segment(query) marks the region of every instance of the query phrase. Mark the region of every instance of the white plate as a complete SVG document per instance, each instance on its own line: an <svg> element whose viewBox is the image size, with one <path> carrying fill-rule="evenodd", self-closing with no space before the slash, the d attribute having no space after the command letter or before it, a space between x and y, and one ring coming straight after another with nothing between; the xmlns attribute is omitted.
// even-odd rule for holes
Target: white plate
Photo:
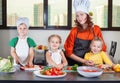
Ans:
<svg viewBox="0 0 120 83"><path fill-rule="evenodd" d="M58 78L63 77L67 75L67 73L65 71L63 75L54 76L42 75L40 72L40 70L36 71L33 72L36 76L46 78Z"/></svg>
<svg viewBox="0 0 120 83"><path fill-rule="evenodd" d="M12 68L10 72L6 72L8 73L12 73L16 72L16 69L14 68Z"/></svg>
<svg viewBox="0 0 120 83"><path fill-rule="evenodd" d="M34 68L24 68L24 70L30 71L41 70L41 69L38 65L34 65Z"/></svg>

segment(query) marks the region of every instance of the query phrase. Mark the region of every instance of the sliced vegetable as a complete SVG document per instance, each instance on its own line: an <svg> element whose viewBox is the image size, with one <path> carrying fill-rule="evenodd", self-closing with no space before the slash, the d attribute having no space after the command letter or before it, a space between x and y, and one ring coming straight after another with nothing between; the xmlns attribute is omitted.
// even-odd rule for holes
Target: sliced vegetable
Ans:
<svg viewBox="0 0 120 83"><path fill-rule="evenodd" d="M53 67L46 69L42 71L39 72L43 75L54 76L63 75L65 73L63 71L57 68Z"/></svg>

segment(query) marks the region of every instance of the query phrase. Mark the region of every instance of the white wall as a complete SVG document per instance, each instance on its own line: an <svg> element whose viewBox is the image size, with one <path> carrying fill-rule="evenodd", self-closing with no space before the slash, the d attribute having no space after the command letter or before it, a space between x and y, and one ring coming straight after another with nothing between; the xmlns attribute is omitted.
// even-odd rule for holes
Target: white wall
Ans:
<svg viewBox="0 0 120 83"><path fill-rule="evenodd" d="M59 34L62 38L62 47L64 43L66 38L68 35L70 30L29 30L29 31L28 35L33 38L36 42L38 44L47 45L47 40L48 36L50 36L52 34ZM17 35L17 31L15 30L0 30L0 56L5 57L9 55L10 55L10 47L8 46L8 42L9 42L11 38L15 37ZM120 46L120 41L119 34L120 36L120 31L103 31L103 33L104 39L108 48L107 49L109 52L110 45L112 40L116 41L118 42L117 46L117 50L115 56L115 58L113 58L117 61L116 62L120 59L119 55L120 57L120 50L119 52Z"/></svg>

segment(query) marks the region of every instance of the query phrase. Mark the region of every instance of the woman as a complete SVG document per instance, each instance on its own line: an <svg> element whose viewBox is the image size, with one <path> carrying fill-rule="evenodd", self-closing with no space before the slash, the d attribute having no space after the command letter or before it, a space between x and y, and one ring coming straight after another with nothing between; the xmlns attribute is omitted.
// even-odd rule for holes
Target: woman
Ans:
<svg viewBox="0 0 120 83"><path fill-rule="evenodd" d="M96 36L100 37L103 41L104 42L103 38L101 30L99 26L93 24L89 15L89 7L90 3L89 0L74 0L74 5L76 17L75 23L76 25L76 27L72 28L72 29L65 42L64 46L66 53L67 57L68 55L67 61L68 59L68 64L71 65L77 64L82 65L83 63L87 65L93 65L95 64L91 61L85 60L83 59L85 54L85 53L89 51L89 46L92 39ZM106 47L105 43L103 43L103 45L102 50L105 51L106 51Z"/></svg>

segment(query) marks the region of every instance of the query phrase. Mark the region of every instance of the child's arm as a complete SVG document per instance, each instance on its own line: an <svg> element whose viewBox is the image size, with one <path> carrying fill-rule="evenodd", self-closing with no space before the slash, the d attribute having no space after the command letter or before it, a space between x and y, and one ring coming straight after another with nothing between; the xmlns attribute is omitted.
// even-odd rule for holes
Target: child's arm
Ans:
<svg viewBox="0 0 120 83"><path fill-rule="evenodd" d="M20 63L19 58L16 53L15 48L11 47L11 49L10 53L13 58L16 62L17 64Z"/></svg>
<svg viewBox="0 0 120 83"><path fill-rule="evenodd" d="M34 54L34 50L32 46L29 50L29 58L28 62L29 66L33 66L33 62Z"/></svg>
<svg viewBox="0 0 120 83"><path fill-rule="evenodd" d="M109 65L112 66L113 64L111 60L112 59L110 59L108 54L104 52L102 52L102 56L104 63Z"/></svg>
<svg viewBox="0 0 120 83"><path fill-rule="evenodd" d="M68 65L68 63L64 54L63 51L60 51L60 53L62 57L62 63L60 65L59 63L57 67L60 69L65 68L63 67Z"/></svg>
<svg viewBox="0 0 120 83"><path fill-rule="evenodd" d="M60 53L62 57L62 62L63 66L67 66L68 64L68 63L64 54L62 50Z"/></svg>
<svg viewBox="0 0 120 83"><path fill-rule="evenodd" d="M51 66L56 67L57 67L57 65L51 58L50 52L47 51L46 54L46 58L47 64L48 62Z"/></svg>

